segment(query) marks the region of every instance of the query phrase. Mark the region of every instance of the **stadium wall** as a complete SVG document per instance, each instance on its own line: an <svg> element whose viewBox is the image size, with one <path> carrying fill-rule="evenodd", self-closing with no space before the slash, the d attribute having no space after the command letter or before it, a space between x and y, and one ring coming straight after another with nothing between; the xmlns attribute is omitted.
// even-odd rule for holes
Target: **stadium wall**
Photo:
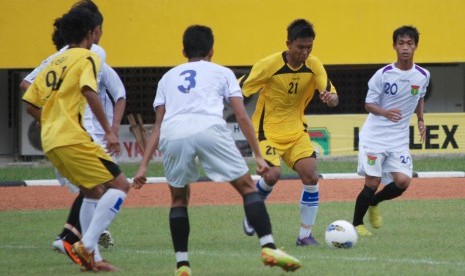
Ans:
<svg viewBox="0 0 465 276"><path fill-rule="evenodd" d="M324 62L329 76L340 94L340 106L329 109L316 98L306 111L312 123L314 116L325 115L337 117L341 115L367 114L363 105L367 87L367 81L380 66L395 60L395 53L392 48L392 31L400 25L409 24L417 26L421 32L419 48L416 54L416 62L430 70L432 77L425 108L426 113L464 112L465 102L465 37L457 34L465 33L465 18L459 13L465 9L465 0L411 0L407 1L393 0L287 0L198 0L194 1L178 0L95 0L104 15L104 34L100 43L107 51L108 63L116 69L125 84L128 96L127 113L141 113L146 123L153 122L153 111L151 106L158 81L165 72L173 66L184 61L181 52L181 35L186 26L192 24L205 24L213 27L216 41L214 61L229 67L239 76L245 73L255 61L271 53L285 49L286 26L294 19L301 17L307 18L314 23L317 37L313 53ZM20 99L19 82L27 73L55 50L51 42L52 22L68 10L76 0L0 0L0 106L0 127L2 131L0 147L0 155L14 155L16 160L23 160L30 143L36 144L37 129L31 128L32 123L29 116L24 112ZM245 99L249 114L253 111L255 98ZM225 117L230 123L235 122L230 110L226 108Z"/></svg>
<svg viewBox="0 0 465 276"><path fill-rule="evenodd" d="M260 58L285 48L286 27L295 18L306 18L314 23L317 35L313 53L328 65L367 64L383 64L392 61L395 57L392 48L392 31L403 24L414 24L421 32L420 46L416 56L417 63L448 63L465 62L465 35L465 18L462 13L465 9L465 1L461 0L322 0L263 0L198 0L194 1L180 0L95 0L104 15L104 34L100 44L106 49L109 63L115 67L155 67L172 66L184 61L181 52L181 36L186 26L193 24L206 24L213 28L216 40L214 61L224 65L231 66L251 65ZM49 0L45 1L27 0L0 0L0 68L8 69L19 68L33 68L54 51L51 38L53 20L67 11L76 0Z"/></svg>
<svg viewBox="0 0 465 276"><path fill-rule="evenodd" d="M309 123L308 134L320 156L334 157L353 156L358 154L358 134L366 118L366 115L356 114L350 114L348 115L322 115L306 116ZM416 124L416 118L414 115L410 123L410 139L409 146L412 154L419 155L450 154L465 154L465 113L433 113L431 114L425 114L426 130L426 139L424 143L419 142L419 133ZM130 130L129 125L123 125L120 130L120 140L122 147L122 151L118 161L122 162L139 162L142 158L142 152ZM244 157L252 157L252 152L246 140L237 123L228 123L228 126L232 133L238 147ZM26 135L21 155L33 155L40 156L44 155L41 146L39 136L35 135L35 140L29 140L32 135ZM161 152L155 151L153 158L156 161L161 161ZM31 120L28 126L34 128L35 124ZM151 131L151 125L146 125L147 130Z"/></svg>

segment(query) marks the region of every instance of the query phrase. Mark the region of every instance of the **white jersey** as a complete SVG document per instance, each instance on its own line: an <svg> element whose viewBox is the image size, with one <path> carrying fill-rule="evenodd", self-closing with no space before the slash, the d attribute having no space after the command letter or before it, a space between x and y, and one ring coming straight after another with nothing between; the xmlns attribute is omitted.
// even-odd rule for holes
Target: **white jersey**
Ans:
<svg viewBox="0 0 465 276"><path fill-rule="evenodd" d="M197 133L201 132L216 124L225 125L226 123L223 118L224 100L229 101L229 97L238 97L242 98L242 93L234 73L230 69L211 62L203 61L183 63L173 68L166 73L159 82L155 99L153 104L154 110L157 106L164 105L166 110L161 128L161 138L182 138Z"/></svg>
<svg viewBox="0 0 465 276"><path fill-rule="evenodd" d="M112 125L114 115L114 111L113 109L116 102L120 99L126 99L126 93L125 88L120 78L114 69L109 66L108 64L104 63L101 69L102 77L98 87L98 92L99 97L104 109L104 112L109 123ZM86 106L84 117L84 126L87 132L92 135L93 139L98 143L102 144L105 133L102 127L95 116L93 114L89 106Z"/></svg>
<svg viewBox="0 0 465 276"><path fill-rule="evenodd" d="M382 116L378 116L370 113L367 118L363 126L359 136L360 146L364 146L373 149L388 151L395 151L399 152L409 149L409 123L420 99L424 97L429 83L430 75L429 71L419 66L414 64L410 70L404 71L396 68L394 64L390 64L378 70L369 81L368 85L369 87L365 102L376 104L385 109L389 109L396 108L401 110L402 119L397 122L393 122Z"/></svg>
<svg viewBox="0 0 465 276"><path fill-rule="evenodd" d="M47 64L57 56L62 53L66 50L68 49L68 45L66 45L57 52L48 57L37 67L23 79L31 84L32 84L35 79L40 72L44 69ZM90 50L94 52L99 56L101 62L101 66L106 60L106 53L104 49L100 46L96 44L93 44ZM99 73L98 77L98 81L100 81L101 75L100 71Z"/></svg>

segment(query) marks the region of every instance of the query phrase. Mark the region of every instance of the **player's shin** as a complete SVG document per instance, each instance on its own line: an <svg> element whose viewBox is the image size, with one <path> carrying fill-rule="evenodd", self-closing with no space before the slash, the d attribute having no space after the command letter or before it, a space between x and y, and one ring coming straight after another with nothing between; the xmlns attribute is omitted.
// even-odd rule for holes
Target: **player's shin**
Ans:
<svg viewBox="0 0 465 276"><path fill-rule="evenodd" d="M299 238L303 238L308 237L311 233L312 228L315 223L319 204L319 197L318 184L314 185L304 185L301 197L300 207L301 219L302 226L299 233Z"/></svg>
<svg viewBox="0 0 465 276"><path fill-rule="evenodd" d="M354 212L353 225L356 226L363 224L363 219L368 209L369 205L372 201L375 193L375 190L370 188L366 186L364 186L363 190L360 192L356 200L356 203Z"/></svg>
<svg viewBox="0 0 465 276"><path fill-rule="evenodd" d="M170 226L170 230L177 263L177 268L185 265L189 266L188 255L188 241L190 230L189 218L188 216L187 207L171 207L169 216Z"/></svg>
<svg viewBox="0 0 465 276"><path fill-rule="evenodd" d="M85 246L90 246L97 245L100 235L103 231L109 227L111 223L118 213L126 197L126 193L118 189L110 188L105 193L101 198L98 203L96 207L94 215L88 229L84 234L82 241ZM85 227L82 225L83 229Z"/></svg>
<svg viewBox="0 0 465 276"><path fill-rule="evenodd" d="M243 198L244 202L244 208L247 219L252 227L254 228L260 240L261 247L265 247L276 248L272 235L272 231L270 218L267 211L263 200L257 191L251 193L245 194Z"/></svg>

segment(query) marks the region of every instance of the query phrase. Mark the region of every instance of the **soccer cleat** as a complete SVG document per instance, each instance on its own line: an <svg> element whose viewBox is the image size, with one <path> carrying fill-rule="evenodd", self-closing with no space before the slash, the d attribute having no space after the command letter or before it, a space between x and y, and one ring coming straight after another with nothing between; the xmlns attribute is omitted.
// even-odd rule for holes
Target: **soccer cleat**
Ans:
<svg viewBox="0 0 465 276"><path fill-rule="evenodd" d="M381 227L382 223L382 218L380 214L380 210L378 206L369 206L368 211L370 224L375 228L377 229Z"/></svg>
<svg viewBox="0 0 465 276"><path fill-rule="evenodd" d="M247 218L244 218L243 223L243 229L246 235L251 236L253 236L255 234L255 230L254 229L248 222Z"/></svg>
<svg viewBox="0 0 465 276"><path fill-rule="evenodd" d="M372 236L373 234L362 224L355 227L355 228L359 236Z"/></svg>
<svg viewBox="0 0 465 276"><path fill-rule="evenodd" d="M182 266L177 269L176 268L175 275L176 276L190 276L192 275L192 271L191 271L190 267L186 266Z"/></svg>
<svg viewBox="0 0 465 276"><path fill-rule="evenodd" d="M84 246L81 240L78 242L74 243L72 247L72 253L73 253L80 259L83 270L90 271L96 271L95 263L94 258L94 252L88 252L88 251Z"/></svg>
<svg viewBox="0 0 465 276"><path fill-rule="evenodd" d="M311 233L308 237L301 239L302 238L298 238L296 242L296 246L307 246L311 245L315 246L319 246L320 244L313 236Z"/></svg>
<svg viewBox="0 0 465 276"><path fill-rule="evenodd" d="M118 268L114 266L107 261L105 260L101 260L103 261L97 262L95 263L95 267L94 271L114 272L118 272L122 271Z"/></svg>
<svg viewBox="0 0 465 276"><path fill-rule="evenodd" d="M72 251L72 245L66 241L59 239L58 239L53 242L53 249L57 252L65 254L75 263L79 265L82 265L82 263L78 256L75 255Z"/></svg>
<svg viewBox="0 0 465 276"><path fill-rule="evenodd" d="M98 244L101 246L105 248L107 248L114 245L114 241L111 234L108 230L104 230L106 231L103 231L99 238Z"/></svg>
<svg viewBox="0 0 465 276"><path fill-rule="evenodd" d="M265 266L277 266L281 267L285 271L294 271L298 269L302 266L301 262L296 258L279 249L262 248L261 255L262 260Z"/></svg>

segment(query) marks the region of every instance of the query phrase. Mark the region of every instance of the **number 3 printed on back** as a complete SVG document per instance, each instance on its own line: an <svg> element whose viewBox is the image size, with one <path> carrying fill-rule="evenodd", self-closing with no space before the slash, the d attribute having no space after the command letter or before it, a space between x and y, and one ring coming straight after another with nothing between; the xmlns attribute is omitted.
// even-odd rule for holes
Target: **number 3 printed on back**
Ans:
<svg viewBox="0 0 465 276"><path fill-rule="evenodd" d="M189 93L190 89L194 88L196 85L195 75L196 77L196 71L192 70L185 70L187 71L183 71L180 75L182 77L184 77L183 82L182 84L177 87L180 92L185 93Z"/></svg>

